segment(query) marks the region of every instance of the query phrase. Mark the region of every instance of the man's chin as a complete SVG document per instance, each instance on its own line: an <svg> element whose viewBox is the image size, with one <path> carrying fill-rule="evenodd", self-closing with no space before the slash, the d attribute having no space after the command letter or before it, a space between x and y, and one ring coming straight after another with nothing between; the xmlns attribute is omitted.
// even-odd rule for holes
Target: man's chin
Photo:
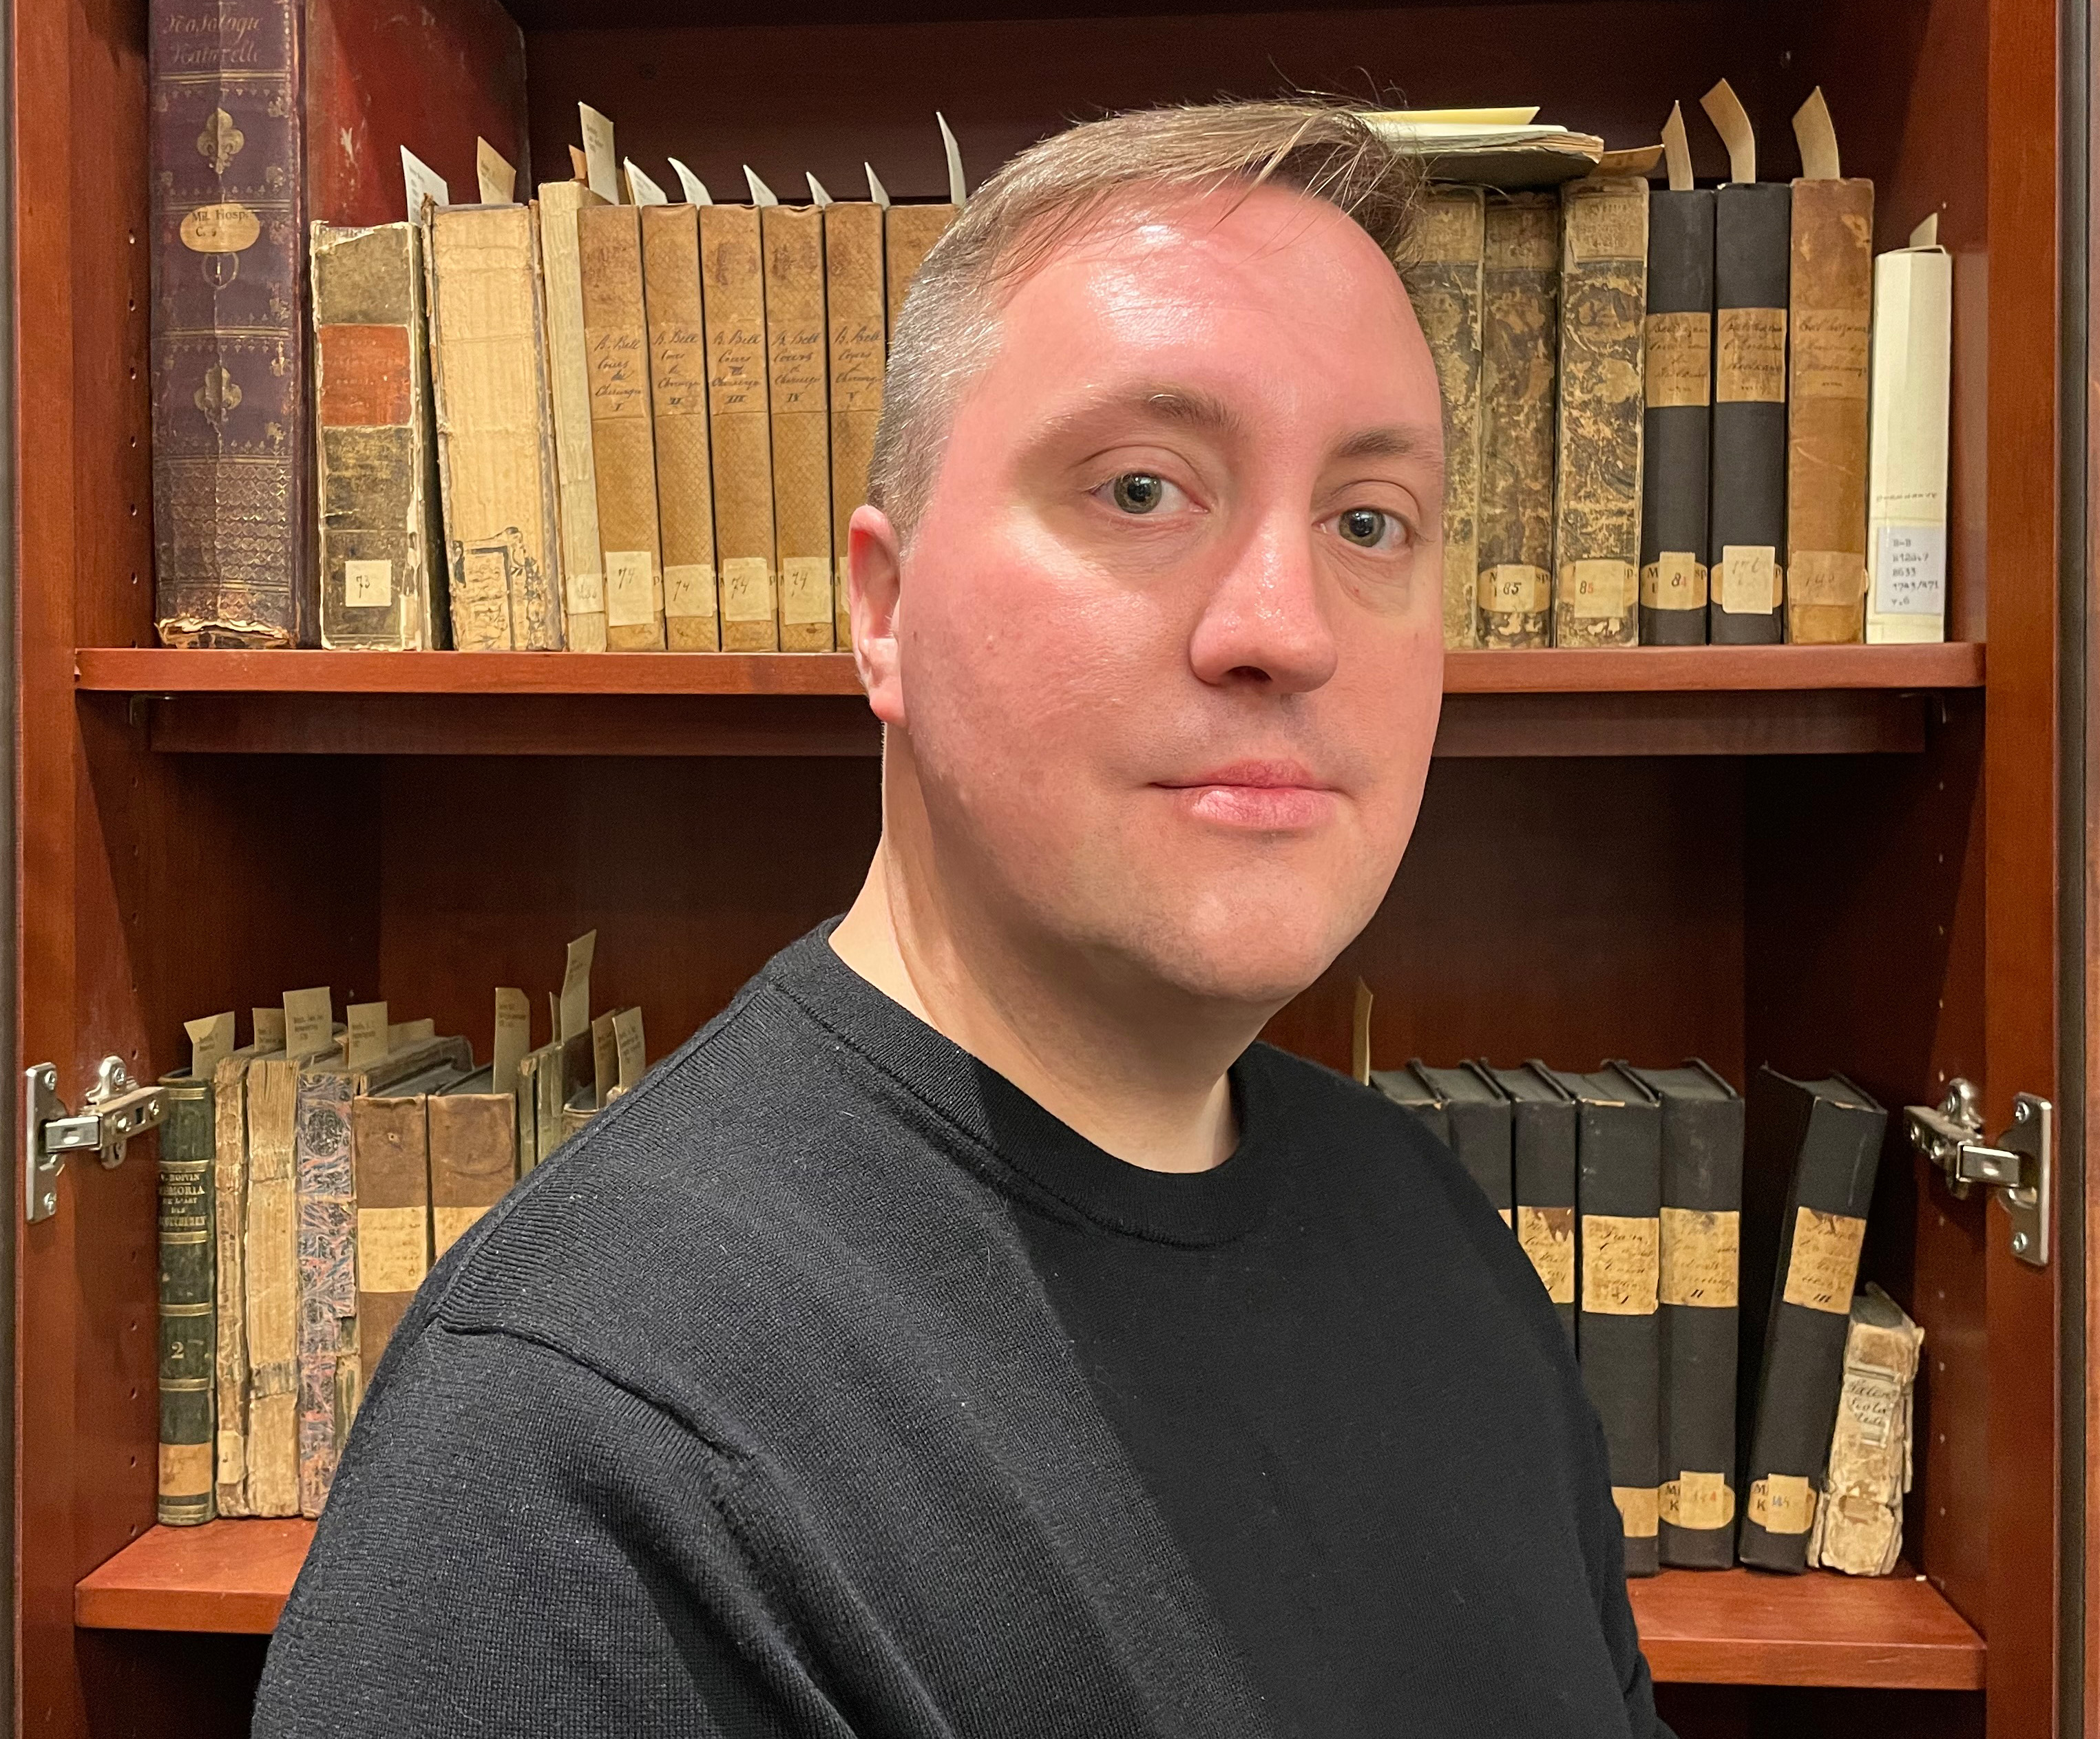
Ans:
<svg viewBox="0 0 2100 1739"><path fill-rule="evenodd" d="M1310 895L1292 902L1201 898L1147 925L1138 951L1149 975L1198 1000L1266 1011L1282 1006L1316 982L1361 926Z"/></svg>

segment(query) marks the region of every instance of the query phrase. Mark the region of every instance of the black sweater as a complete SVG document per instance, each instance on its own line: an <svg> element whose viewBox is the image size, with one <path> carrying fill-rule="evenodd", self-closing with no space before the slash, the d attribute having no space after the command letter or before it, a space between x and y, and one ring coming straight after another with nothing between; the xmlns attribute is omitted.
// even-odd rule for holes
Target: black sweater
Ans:
<svg viewBox="0 0 2100 1739"><path fill-rule="evenodd" d="M869 986L832 954L825 929L782 953L717 1021L485 1217L432 1273L377 1372L266 1668L254 1729L261 1736L796 1736L904 1739L1105 1739L1105 1736L1594 1736L1662 1734L1635 1636L1599 1432L1552 1308L1510 1234L1448 1153L1401 1110L1326 1070L1257 1045L1233 1070L1241 1145L1210 1173L1153 1174L1107 1156Z"/></svg>

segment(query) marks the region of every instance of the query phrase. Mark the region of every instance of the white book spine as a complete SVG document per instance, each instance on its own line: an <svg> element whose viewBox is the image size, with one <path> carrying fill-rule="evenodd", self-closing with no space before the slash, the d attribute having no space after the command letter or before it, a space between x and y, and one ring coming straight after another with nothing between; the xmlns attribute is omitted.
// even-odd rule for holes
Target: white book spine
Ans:
<svg viewBox="0 0 2100 1739"><path fill-rule="evenodd" d="M1917 247L1883 254L1875 262L1868 468L1870 574L1864 639L1871 644L1944 641L1948 599L1948 494L1952 257L1939 247Z"/></svg>

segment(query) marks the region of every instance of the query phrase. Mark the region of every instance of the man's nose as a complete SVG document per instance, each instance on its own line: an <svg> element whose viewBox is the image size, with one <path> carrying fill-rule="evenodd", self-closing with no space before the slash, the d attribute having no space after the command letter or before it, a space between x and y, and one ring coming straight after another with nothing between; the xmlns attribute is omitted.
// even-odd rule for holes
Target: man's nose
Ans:
<svg viewBox="0 0 2100 1739"><path fill-rule="evenodd" d="M1300 514L1277 512L1265 516L1233 552L1224 568L1216 576L1192 638L1191 664L1198 678L1211 685L1260 686L1281 694L1315 690L1332 678L1337 664L1337 645L1328 619L1315 541L1321 534Z"/></svg>

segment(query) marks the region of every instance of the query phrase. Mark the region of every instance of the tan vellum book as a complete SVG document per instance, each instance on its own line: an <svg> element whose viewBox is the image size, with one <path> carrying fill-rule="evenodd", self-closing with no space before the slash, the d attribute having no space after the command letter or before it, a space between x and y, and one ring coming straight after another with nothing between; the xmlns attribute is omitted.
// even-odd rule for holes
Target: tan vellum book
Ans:
<svg viewBox="0 0 2100 1739"><path fill-rule="evenodd" d="M644 299L640 210L633 205L602 205L580 210L577 219L600 550L604 575L607 649L615 652L664 649L661 563L646 315Z"/></svg>
<svg viewBox="0 0 2100 1739"><path fill-rule="evenodd" d="M913 278L931 249L960 215L960 209L952 203L889 205L884 217L888 333L893 336Z"/></svg>
<svg viewBox="0 0 2100 1739"><path fill-rule="evenodd" d="M571 651L606 651L603 586L591 436L589 372L585 354L577 217L582 207L606 203L580 179L540 184L536 205L542 256L547 339L559 502L560 567L567 645Z"/></svg>
<svg viewBox="0 0 2100 1739"><path fill-rule="evenodd" d="M1868 643L1939 642L1946 638L1948 595L1947 514L1951 346L1952 260L1938 241L1936 214L1917 227L1908 247L1881 254L1875 262L1868 458L1869 553L1873 565L1864 634Z"/></svg>
<svg viewBox="0 0 2100 1739"><path fill-rule="evenodd" d="M254 1010L256 1040L218 1060L214 1069L214 1193L218 1323L214 1352L215 1512L227 1519L248 1515L246 1438L249 1382L244 1255L246 1240L249 1159L247 1096L250 1066L258 1057L282 1051L284 1033L281 1008Z"/></svg>
<svg viewBox="0 0 2100 1739"><path fill-rule="evenodd" d="M1410 254L1400 263L1438 373L1444 412L1445 483L1443 507L1442 636L1446 647L1473 647L1480 643L1478 604L1478 516L1480 497L1482 320L1485 209L1483 192L1475 187L1436 187L1422 195Z"/></svg>
<svg viewBox="0 0 2100 1739"><path fill-rule="evenodd" d="M757 206L711 205L699 209L721 638L725 651L778 651L774 532L760 214Z"/></svg>
<svg viewBox="0 0 2100 1739"><path fill-rule="evenodd" d="M643 281L647 313L667 643L672 651L716 651L720 646L706 378L705 338L699 266L698 206L685 203L647 205L641 212Z"/></svg>
<svg viewBox="0 0 2100 1739"><path fill-rule="evenodd" d="M849 527L853 513L867 500L867 478L881 407L886 355L883 210L871 201L827 204L824 210L824 245L829 348L834 638L837 649L849 651L852 645L849 606Z"/></svg>
<svg viewBox="0 0 2100 1739"><path fill-rule="evenodd" d="M484 1067L430 1095L426 1105L434 1258L441 1256L506 1193L518 1174L518 1105L513 1093L493 1090L492 1069Z"/></svg>
<svg viewBox="0 0 2100 1739"><path fill-rule="evenodd" d="M823 210L770 204L760 208L763 248L780 650L786 651L827 651L833 647L831 474Z"/></svg>

